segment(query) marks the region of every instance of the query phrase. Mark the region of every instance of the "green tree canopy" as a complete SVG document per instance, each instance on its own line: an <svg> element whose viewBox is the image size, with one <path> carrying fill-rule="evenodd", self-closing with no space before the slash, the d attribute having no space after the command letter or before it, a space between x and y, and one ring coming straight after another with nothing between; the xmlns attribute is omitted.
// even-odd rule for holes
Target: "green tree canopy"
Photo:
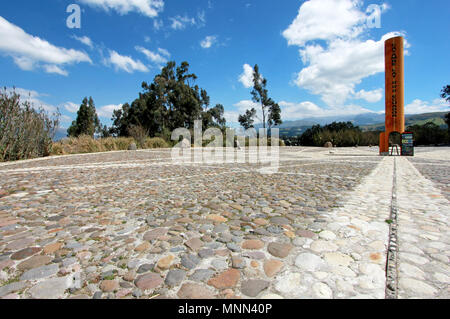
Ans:
<svg viewBox="0 0 450 319"><path fill-rule="evenodd" d="M72 124L67 131L69 136L76 137L83 135L87 135L93 137L96 132L100 132L102 129L98 116L96 112L95 105L91 96L89 99L85 97L82 102L78 111L76 120L72 122Z"/></svg>
<svg viewBox="0 0 450 319"><path fill-rule="evenodd" d="M224 112L223 106L219 104L210 109L210 98L205 90L198 87L195 83L197 77L194 73L189 73L189 66L188 62L183 62L177 67L175 62L171 61L161 70L161 73L155 76L152 83L143 82L142 85L143 92L140 93L138 98L130 104L126 103L123 105L121 110L114 111L112 119L113 123L111 131L114 135L121 136L126 136L130 127L134 125L140 126L144 128L148 131L150 136L162 136L168 138L173 130L181 127L191 129L194 127L194 120L201 120L203 124L204 128L213 127L219 127L223 128L226 122L223 116Z"/></svg>
<svg viewBox="0 0 450 319"><path fill-rule="evenodd" d="M260 105L262 113L262 120L263 128L267 128L270 130L274 126L282 124L281 115L281 109L277 103L272 99L268 95L267 84L267 80L261 76L258 65L255 64L253 72L253 90L251 91L252 99L254 102ZM245 114L240 116L239 119L240 124L246 129L253 127L254 119L256 116L256 111L254 108L251 110L247 110Z"/></svg>

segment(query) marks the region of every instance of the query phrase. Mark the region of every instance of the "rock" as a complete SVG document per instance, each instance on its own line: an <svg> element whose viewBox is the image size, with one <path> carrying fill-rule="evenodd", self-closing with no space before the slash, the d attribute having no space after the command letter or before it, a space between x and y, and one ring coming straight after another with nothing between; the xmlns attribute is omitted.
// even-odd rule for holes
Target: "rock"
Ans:
<svg viewBox="0 0 450 319"><path fill-rule="evenodd" d="M233 252L240 252L241 250L241 249L237 244L233 243L227 243L227 248Z"/></svg>
<svg viewBox="0 0 450 319"><path fill-rule="evenodd" d="M112 292L116 291L119 287L119 285L118 281L114 280L106 280L102 281L99 287L104 292Z"/></svg>
<svg viewBox="0 0 450 319"><path fill-rule="evenodd" d="M431 296L435 295L438 291L434 288L426 283L425 282L410 278L400 278L399 285L400 288L405 290L410 293L414 293L414 296L421 295Z"/></svg>
<svg viewBox="0 0 450 319"><path fill-rule="evenodd" d="M204 243L202 242L200 238L193 238L185 242L185 245L189 248L194 251L196 251L203 247Z"/></svg>
<svg viewBox="0 0 450 319"><path fill-rule="evenodd" d="M215 273L213 270L207 269L198 269L190 276L190 280L195 281L207 282Z"/></svg>
<svg viewBox="0 0 450 319"><path fill-rule="evenodd" d="M270 220L271 223L278 225L286 225L290 224L290 222L287 218L278 216L276 217L272 217Z"/></svg>
<svg viewBox="0 0 450 319"><path fill-rule="evenodd" d="M7 250L13 250L11 251L19 250L23 249L30 245L34 243L34 239L28 238L22 238L24 239L19 239L9 243L5 248Z"/></svg>
<svg viewBox="0 0 450 319"><path fill-rule="evenodd" d="M261 260L266 258L266 256L264 252L259 251L255 251L253 252L247 252L242 255L245 257L247 257L252 259Z"/></svg>
<svg viewBox="0 0 450 319"><path fill-rule="evenodd" d="M33 298L38 299L58 299L64 297L65 290L69 288L69 280L65 277L61 277L59 278L55 278L44 281L39 283L30 289L29 288L29 292Z"/></svg>
<svg viewBox="0 0 450 319"><path fill-rule="evenodd" d="M159 260L157 264L157 266L158 268L163 270L168 269L171 265L173 261L176 258L172 255L171 255L164 257Z"/></svg>
<svg viewBox="0 0 450 319"><path fill-rule="evenodd" d="M276 291L277 291L283 294L295 294L301 291L301 278L302 278L300 273L293 273L289 272L282 276L277 277L277 280L274 287Z"/></svg>
<svg viewBox="0 0 450 319"><path fill-rule="evenodd" d="M198 252L198 256L201 258L205 258L214 256L214 251L211 249L203 249Z"/></svg>
<svg viewBox="0 0 450 319"><path fill-rule="evenodd" d="M24 261L17 265L17 269L22 271L31 269L43 266L51 262L52 258L48 256L41 255L37 255L30 258Z"/></svg>
<svg viewBox="0 0 450 319"><path fill-rule="evenodd" d="M211 214L206 217L206 219L211 220L214 222L219 223L223 223L228 221L228 219L216 214Z"/></svg>
<svg viewBox="0 0 450 319"><path fill-rule="evenodd" d="M228 268L228 262L222 259L216 259L211 262L211 266L215 269L221 271L219 270L224 270Z"/></svg>
<svg viewBox="0 0 450 319"><path fill-rule="evenodd" d="M159 274L151 273L149 274L143 275L138 277L135 281L135 285L142 290L148 290L156 288L162 284L163 280Z"/></svg>
<svg viewBox="0 0 450 319"><path fill-rule="evenodd" d="M214 286L215 288L219 289L234 288L237 284L240 278L240 273L238 270L234 269L230 269L218 275L208 281L208 285Z"/></svg>
<svg viewBox="0 0 450 319"><path fill-rule="evenodd" d="M144 241L144 242L137 246L134 250L138 252L143 252L149 250L151 246L149 242L148 241Z"/></svg>
<svg viewBox="0 0 450 319"><path fill-rule="evenodd" d="M256 250L260 249L264 247L264 242L263 242L259 240L247 240L243 242L241 246L244 249L252 250Z"/></svg>
<svg viewBox="0 0 450 319"><path fill-rule="evenodd" d="M201 261L200 258L194 255L190 254L186 254L181 257L181 262L182 266L187 267L185 268L191 269L195 268L200 261Z"/></svg>
<svg viewBox="0 0 450 319"><path fill-rule="evenodd" d="M128 148L129 151L136 151L137 149L137 145L135 143L131 143Z"/></svg>
<svg viewBox="0 0 450 319"><path fill-rule="evenodd" d="M38 247L29 247L31 248L26 248L19 251L13 254L12 254L10 258L13 260L21 260L36 254L40 252L42 249Z"/></svg>
<svg viewBox="0 0 450 319"><path fill-rule="evenodd" d="M245 295L249 296L250 297L256 297L258 294L269 286L269 282L268 281L260 280L247 280L242 283L241 288L241 292Z"/></svg>
<svg viewBox="0 0 450 319"><path fill-rule="evenodd" d="M261 218L257 218L253 221L256 225L263 226L264 226L268 224L269 222L266 220Z"/></svg>
<svg viewBox="0 0 450 319"><path fill-rule="evenodd" d="M145 273L150 271L154 268L154 264L144 264L140 266L139 267L137 271L138 275L139 274Z"/></svg>
<svg viewBox="0 0 450 319"><path fill-rule="evenodd" d="M324 148L333 148L333 144L330 142L326 142L324 146Z"/></svg>
<svg viewBox="0 0 450 319"><path fill-rule="evenodd" d="M52 264L50 265L44 266L32 269L25 272L20 278L22 280L35 280L51 276L57 273L59 269L58 265L56 264Z"/></svg>
<svg viewBox="0 0 450 319"><path fill-rule="evenodd" d="M312 251L317 252L329 252L336 251L338 248L338 246L333 243L329 241L321 240L317 240L313 242L310 247Z"/></svg>
<svg viewBox="0 0 450 319"><path fill-rule="evenodd" d="M309 253L305 253L298 255L295 261L295 265L301 269L303 270L310 271L315 271L319 269L323 266L325 265L325 263L322 259L322 258L316 255Z"/></svg>
<svg viewBox="0 0 450 319"><path fill-rule="evenodd" d="M332 252L334 253L329 253L325 254L324 258L327 263L332 266L343 266L348 267L353 260L350 256L337 252Z"/></svg>
<svg viewBox="0 0 450 319"><path fill-rule="evenodd" d="M162 236L166 235L168 230L167 228L157 228L155 229L154 229L145 233L143 238L145 241L149 241L157 239Z"/></svg>
<svg viewBox="0 0 450 319"><path fill-rule="evenodd" d="M314 232L307 230L297 230L295 234L301 237L309 238L313 239L319 237Z"/></svg>
<svg viewBox="0 0 450 319"><path fill-rule="evenodd" d="M126 273L123 277L124 280L132 282L130 281L133 281L135 279L136 275L135 271L130 271Z"/></svg>
<svg viewBox="0 0 450 319"><path fill-rule="evenodd" d="M236 269L244 269L246 266L245 260L242 258L235 256L233 257L232 258L232 267Z"/></svg>
<svg viewBox="0 0 450 319"><path fill-rule="evenodd" d="M313 285L312 290L316 298L326 299L330 299L333 297L333 293L329 286L323 283L317 283Z"/></svg>
<svg viewBox="0 0 450 319"><path fill-rule="evenodd" d="M168 286L172 287L176 286L181 283L184 278L186 274L185 270L175 269L169 271L166 277L165 282Z"/></svg>
<svg viewBox="0 0 450 319"><path fill-rule="evenodd" d="M49 244L44 247L43 250L45 254L52 254L61 248L63 244L59 242L57 242L55 243Z"/></svg>
<svg viewBox="0 0 450 319"><path fill-rule="evenodd" d="M99 291L98 291L94 293L93 298L94 299L102 299L103 292Z"/></svg>
<svg viewBox="0 0 450 319"><path fill-rule="evenodd" d="M292 245L288 244L286 244L273 242L268 245L268 249L267 247L269 253L276 257L282 258L286 258L289 254L293 247Z"/></svg>
<svg viewBox="0 0 450 319"><path fill-rule="evenodd" d="M19 291L26 287L26 283L24 282L14 282L7 285L3 286L0 287L0 298L5 296L13 292Z"/></svg>
<svg viewBox="0 0 450 319"><path fill-rule="evenodd" d="M273 259L266 261L264 264L264 269L265 273L268 277L272 277L279 272L282 268L284 264L280 261L278 260Z"/></svg>
<svg viewBox="0 0 450 319"><path fill-rule="evenodd" d="M200 284L192 283L184 283L178 292L177 295L180 299L212 299L215 297L214 296L211 290L204 286Z"/></svg>
<svg viewBox="0 0 450 319"><path fill-rule="evenodd" d="M336 235L332 232L327 230L325 230L319 233L319 237L326 240L332 240L336 239Z"/></svg>

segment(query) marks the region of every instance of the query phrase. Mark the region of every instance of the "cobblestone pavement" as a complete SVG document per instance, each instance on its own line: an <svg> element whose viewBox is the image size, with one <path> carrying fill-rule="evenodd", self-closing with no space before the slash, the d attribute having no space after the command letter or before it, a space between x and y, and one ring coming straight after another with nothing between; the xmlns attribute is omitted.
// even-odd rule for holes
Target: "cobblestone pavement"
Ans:
<svg viewBox="0 0 450 319"><path fill-rule="evenodd" d="M375 148L324 149L318 148L281 148L280 167L276 174L262 174L261 164L204 164L196 162L172 164L170 150L119 152L58 157L0 164L0 298L331 298L385 298L385 273L393 183L394 161L397 161L397 194L399 210L398 244L399 298L449 298L449 271L448 186L450 149L418 149L416 158L380 158Z"/></svg>

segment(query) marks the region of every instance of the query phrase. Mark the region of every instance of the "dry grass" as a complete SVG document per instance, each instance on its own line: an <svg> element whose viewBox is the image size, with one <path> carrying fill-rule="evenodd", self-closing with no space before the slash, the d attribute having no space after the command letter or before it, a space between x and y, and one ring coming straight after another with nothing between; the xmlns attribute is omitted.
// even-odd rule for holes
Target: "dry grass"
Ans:
<svg viewBox="0 0 450 319"><path fill-rule="evenodd" d="M53 143L51 155L64 155L75 154L92 153L114 151L119 151L128 150L131 144L136 142L134 138L128 137L121 137L117 138L113 137L98 139L93 139L92 137L84 135L77 138L72 137L64 139L58 142ZM161 138L147 138L143 144L143 149L158 148L165 148L170 146Z"/></svg>

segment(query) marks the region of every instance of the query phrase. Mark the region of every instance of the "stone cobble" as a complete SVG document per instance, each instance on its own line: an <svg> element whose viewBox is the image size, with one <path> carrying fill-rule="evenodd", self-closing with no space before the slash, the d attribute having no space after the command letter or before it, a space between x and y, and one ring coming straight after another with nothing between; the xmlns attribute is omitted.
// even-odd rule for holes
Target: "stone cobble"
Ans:
<svg viewBox="0 0 450 319"><path fill-rule="evenodd" d="M384 270L389 227L387 223L392 187L392 158L377 157L377 150L368 148L327 150L318 148L280 148L280 169L274 174L263 173L259 163L221 164L192 162L172 163L169 150L121 152L67 156L0 164L0 298L303 298L384 298ZM449 272L441 268L447 238L432 240L431 248L435 249L432 265L437 269L433 274L445 282ZM419 280L421 272L417 272L411 279Z"/></svg>

